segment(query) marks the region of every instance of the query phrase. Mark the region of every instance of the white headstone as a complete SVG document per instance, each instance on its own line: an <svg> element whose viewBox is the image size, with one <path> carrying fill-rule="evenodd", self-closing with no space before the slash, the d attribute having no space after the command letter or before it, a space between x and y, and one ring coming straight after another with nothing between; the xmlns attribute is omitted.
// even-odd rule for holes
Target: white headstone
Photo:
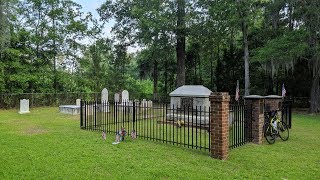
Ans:
<svg viewBox="0 0 320 180"><path fill-rule="evenodd" d="M30 113L29 108L29 99L24 99L20 100L20 109L19 114L21 114Z"/></svg>
<svg viewBox="0 0 320 180"><path fill-rule="evenodd" d="M127 90L123 90L122 93L122 102L128 102L129 100L129 92Z"/></svg>
<svg viewBox="0 0 320 180"><path fill-rule="evenodd" d="M150 99L147 103L147 107L150 108L152 108L153 107L153 103Z"/></svg>
<svg viewBox="0 0 320 180"><path fill-rule="evenodd" d="M108 102L108 90L105 88L104 88L101 93L101 102L103 103Z"/></svg>
<svg viewBox="0 0 320 180"><path fill-rule="evenodd" d="M115 102L119 102L119 95L120 94L116 93L114 95L114 100Z"/></svg>
<svg viewBox="0 0 320 180"><path fill-rule="evenodd" d="M81 104L81 99L76 99L76 106L80 106Z"/></svg>
<svg viewBox="0 0 320 180"><path fill-rule="evenodd" d="M147 103L146 99L143 99L141 103L142 108L143 107L147 107Z"/></svg>
<svg viewBox="0 0 320 180"><path fill-rule="evenodd" d="M99 109L103 112L109 112L109 108L108 95L108 90L105 88L104 88L101 93L101 104L100 108L102 109Z"/></svg>

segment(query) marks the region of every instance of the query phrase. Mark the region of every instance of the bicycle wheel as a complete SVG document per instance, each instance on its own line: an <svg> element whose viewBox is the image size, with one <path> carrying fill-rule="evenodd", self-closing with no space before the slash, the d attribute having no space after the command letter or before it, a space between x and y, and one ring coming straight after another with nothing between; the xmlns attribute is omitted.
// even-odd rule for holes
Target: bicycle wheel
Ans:
<svg viewBox="0 0 320 180"><path fill-rule="evenodd" d="M269 144L271 144L275 143L275 136L273 132L273 128L272 130L273 127L268 123L266 123L265 126L265 130L264 134L265 138Z"/></svg>
<svg viewBox="0 0 320 180"><path fill-rule="evenodd" d="M280 121L278 125L278 129L280 138L284 141L288 140L289 138L289 130L285 122L281 121Z"/></svg>

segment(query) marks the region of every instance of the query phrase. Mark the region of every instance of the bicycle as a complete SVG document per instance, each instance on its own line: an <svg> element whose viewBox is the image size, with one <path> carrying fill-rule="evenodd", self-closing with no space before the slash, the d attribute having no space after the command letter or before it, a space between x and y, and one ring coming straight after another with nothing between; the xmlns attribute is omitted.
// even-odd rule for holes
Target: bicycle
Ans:
<svg viewBox="0 0 320 180"><path fill-rule="evenodd" d="M276 111L271 111L266 113L265 115L267 122L266 120L264 131L264 135L268 143L271 144L275 143L276 138L279 137L284 141L287 141L289 138L289 131L288 127L285 122L281 121L277 114L278 114L278 110L274 110Z"/></svg>

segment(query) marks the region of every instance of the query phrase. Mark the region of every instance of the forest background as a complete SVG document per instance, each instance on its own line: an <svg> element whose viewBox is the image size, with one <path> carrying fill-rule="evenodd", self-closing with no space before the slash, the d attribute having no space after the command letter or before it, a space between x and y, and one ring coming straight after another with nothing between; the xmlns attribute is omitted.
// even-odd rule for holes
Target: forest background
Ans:
<svg viewBox="0 0 320 180"><path fill-rule="evenodd" d="M0 0L0 93L39 93L100 92L105 86L112 94L127 88L131 97L141 99L166 100L171 91L184 84L203 85L214 91L225 91L235 95L237 79L240 83L240 95L256 94L263 95L276 94L281 95L281 90L284 83L288 97L307 97L310 112L320 112L320 48L319 44L320 34L320 2L316 0L131 0L106 1L100 5L96 12L85 12L80 4L71 0ZM113 21L112 36L106 35L103 30L109 21ZM133 46L138 51L128 51ZM92 14L97 13L99 18Z"/></svg>

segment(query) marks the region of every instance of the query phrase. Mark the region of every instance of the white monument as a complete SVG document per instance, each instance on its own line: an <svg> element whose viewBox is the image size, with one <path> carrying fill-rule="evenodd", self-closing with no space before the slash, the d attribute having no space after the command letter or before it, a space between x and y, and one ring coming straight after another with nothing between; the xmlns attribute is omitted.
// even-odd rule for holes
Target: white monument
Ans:
<svg viewBox="0 0 320 180"><path fill-rule="evenodd" d="M123 90L122 93L122 103L128 102L129 100L129 92L127 90Z"/></svg>
<svg viewBox="0 0 320 180"><path fill-rule="evenodd" d="M24 99L20 100L20 109L19 114L23 114L30 113L29 108L29 99Z"/></svg>
<svg viewBox="0 0 320 180"><path fill-rule="evenodd" d="M76 99L76 106L81 106L81 99Z"/></svg>
<svg viewBox="0 0 320 180"><path fill-rule="evenodd" d="M108 90L105 88L104 88L101 93L101 101L102 103L107 102L108 102Z"/></svg>
<svg viewBox="0 0 320 180"><path fill-rule="evenodd" d="M170 96L170 107L173 108L187 108L188 106L194 108L192 109L201 108L202 109L210 107L209 95L210 96L212 92L212 91L205 87L201 85L185 85L178 88L169 94Z"/></svg>
<svg viewBox="0 0 320 180"><path fill-rule="evenodd" d="M146 99L143 99L141 102L141 106L142 108L146 108L147 107L147 103Z"/></svg>
<svg viewBox="0 0 320 180"><path fill-rule="evenodd" d="M182 118L182 120L184 116L189 116L189 121L193 121L193 123L198 124L198 123L205 124L209 124L209 111L210 103L209 96L211 95L212 91L205 87L201 85L185 85L178 88L169 94L170 96L170 109L171 109L167 115L168 119L176 119ZM184 113L188 113L189 111L189 115L185 115Z"/></svg>
<svg viewBox="0 0 320 180"><path fill-rule="evenodd" d="M81 99L76 99L76 105L60 105L59 108L59 112L65 114L76 115L80 114ZM85 108L84 106L83 108Z"/></svg>
<svg viewBox="0 0 320 180"><path fill-rule="evenodd" d="M101 111L104 112L110 112L109 109L108 94L108 90L105 88L104 88L101 93L101 105L102 103L101 109L102 107Z"/></svg>
<svg viewBox="0 0 320 180"><path fill-rule="evenodd" d="M152 108L153 107L153 103L150 99L148 102L147 100L147 106L148 108Z"/></svg>

